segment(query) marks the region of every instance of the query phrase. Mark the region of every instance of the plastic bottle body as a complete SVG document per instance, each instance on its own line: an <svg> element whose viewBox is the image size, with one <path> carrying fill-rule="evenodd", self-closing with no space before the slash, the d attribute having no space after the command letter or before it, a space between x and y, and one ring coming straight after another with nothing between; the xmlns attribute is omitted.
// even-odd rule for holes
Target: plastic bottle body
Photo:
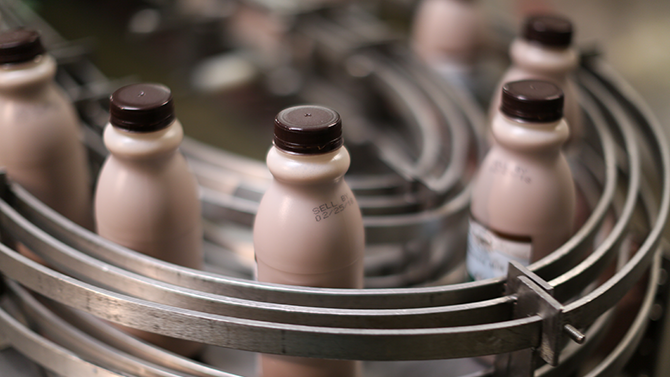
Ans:
<svg viewBox="0 0 670 377"><path fill-rule="evenodd" d="M342 178L349 166L349 154L344 147L328 153L315 155L304 155L290 154L273 147L268 153L267 164L275 179L261 200L254 224L254 244L257 262L257 277L259 281L304 286L342 288L363 288L364 227L359 207L353 194ZM353 361L326 360L270 355L262 355L260 362L263 377L296 376L359 376L361 363Z"/></svg>
<svg viewBox="0 0 670 377"><path fill-rule="evenodd" d="M329 360L271 355L264 354L261 358L260 365L262 371L260 377L343 377L362 376L361 363L356 361Z"/></svg>
<svg viewBox="0 0 670 377"><path fill-rule="evenodd" d="M158 131L146 133L137 133L125 131L108 124L104 132L104 141L111 154L105 162L99 177L95 200L95 210L98 234L120 245L168 262L196 269L203 268L201 212L197 184L184 158L177 149L183 137L183 129L176 119L169 127ZM199 344L132 329L127 329L135 335L177 353L191 355L201 348Z"/></svg>
<svg viewBox="0 0 670 377"><path fill-rule="evenodd" d="M50 55L41 55L31 61L23 63L0 66L0 165L5 167L10 178L21 185L43 202L75 223L88 228L92 227L90 180L85 150L80 138L79 119L73 106L53 80L57 65Z"/></svg>
<svg viewBox="0 0 670 377"><path fill-rule="evenodd" d="M578 53L573 47L561 48L552 48L518 38L513 41L510 50L512 65L503 76L491 101L489 112L491 120L499 110L501 98L501 89L504 83L521 80L534 79L548 81L558 86L565 94L564 117L570 129L570 140L577 140L583 135L582 124L582 114L579 105L577 87L571 76L578 64Z"/></svg>
<svg viewBox="0 0 670 377"><path fill-rule="evenodd" d="M265 194L255 224L254 231L261 234L275 233L276 238L255 241L256 255L258 268L257 277L259 281L302 286L339 288L363 288L363 278L361 246L364 241L360 211L351 191L342 178L332 185L313 185L297 187L282 182L274 181ZM284 241L279 235L293 235Z"/></svg>
<svg viewBox="0 0 670 377"><path fill-rule="evenodd" d="M470 75L483 42L484 26L483 19L477 1L445 0L425 0L420 3L414 18L412 37L412 47L418 56L444 77L453 82L465 85L472 79Z"/></svg>
<svg viewBox="0 0 670 377"><path fill-rule="evenodd" d="M468 242L468 270L471 276L480 279L506 275L508 261L515 260L527 265L548 255L568 240L572 233L575 207L575 190L571 172L567 162L560 149L570 133L565 121L540 124L521 123L499 113L493 121L493 132L497 142L491 149L480 167L473 190L471 205L472 222Z"/></svg>

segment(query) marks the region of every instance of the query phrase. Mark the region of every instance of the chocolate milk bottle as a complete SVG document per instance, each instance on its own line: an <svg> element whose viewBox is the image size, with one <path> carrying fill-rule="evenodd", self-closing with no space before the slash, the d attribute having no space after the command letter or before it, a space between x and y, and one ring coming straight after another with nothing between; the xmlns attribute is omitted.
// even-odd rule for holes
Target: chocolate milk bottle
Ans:
<svg viewBox="0 0 670 377"><path fill-rule="evenodd" d="M528 80L506 83L502 90L502 107L493 120L492 129L496 142L488 153L479 169L474 185L471 203L471 219L468 237L467 268L470 276L478 280L506 275L508 263L514 260L526 265L546 256L566 242L572 234L575 205L575 190L570 168L560 148L570 135L567 124L562 118L563 92L555 85L545 81Z"/></svg>
<svg viewBox="0 0 670 377"><path fill-rule="evenodd" d="M265 282L316 287L347 288L363 288L364 229L360 210L355 197L343 178L350 165L349 153L343 146L341 119L335 111L321 106L298 106L283 110L276 116L274 130L274 145L267 154L267 165L274 178L261 201L254 224L254 245L257 263L257 280ZM360 362L352 361L314 359L264 354L260 356L261 376L266 377L347 377L360 375Z"/></svg>
<svg viewBox="0 0 670 377"><path fill-rule="evenodd" d="M53 209L81 226L92 228L90 181L85 150L80 140L80 122L73 106L62 90L55 84L56 63L53 57L46 53L41 43L39 32L32 30L20 29L0 33L0 165L5 167L9 177Z"/></svg>
<svg viewBox="0 0 670 377"><path fill-rule="evenodd" d="M424 0L419 5L413 21L412 47L418 56L444 77L451 81L466 85L482 44L483 34L483 21L477 0Z"/></svg>
<svg viewBox="0 0 670 377"><path fill-rule="evenodd" d="M123 246L168 262L200 270L203 265L201 212L196 181L178 148L183 137L183 128L175 116L172 95L167 87L155 84L135 84L120 88L110 97L110 123L105 126L104 141L111 154L105 162L100 172L95 198L95 214L98 233L103 237ZM169 350L184 355L191 355L200 349L200 344L136 330L128 329L133 334Z"/></svg>
<svg viewBox="0 0 670 377"><path fill-rule="evenodd" d="M578 51L571 45L573 30L572 23L566 18L555 15L542 15L528 18L525 22L521 38L516 38L512 43L510 49L510 57L513 63L501 80L497 90L492 98L489 112L491 120L498 111L501 99L500 95L503 84L507 82L530 79L549 81L560 87L565 95L564 116L570 129L570 140L579 140L582 135L582 116L578 100L578 94L575 83L570 76L578 65Z"/></svg>

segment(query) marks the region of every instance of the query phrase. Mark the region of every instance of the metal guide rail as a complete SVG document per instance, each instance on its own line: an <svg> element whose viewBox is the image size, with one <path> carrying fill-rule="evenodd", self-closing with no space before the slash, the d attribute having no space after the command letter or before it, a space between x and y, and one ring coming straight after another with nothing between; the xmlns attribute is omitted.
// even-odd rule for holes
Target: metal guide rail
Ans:
<svg viewBox="0 0 670 377"><path fill-rule="evenodd" d="M238 350L311 357L382 361L458 359L497 354L495 363L484 363L470 376L564 376L579 370L587 376L612 376L619 372L636 348L648 322L661 272L662 234L670 206L670 151L661 128L634 92L597 58L587 59L578 72L588 129L583 143L568 152L576 184L588 204L591 215L565 246L527 268L513 265L507 278L448 284L462 277L472 166L484 156L484 116L471 98L432 74L395 43L372 39L380 33L362 33L360 14L308 12L297 18L293 33L311 36L321 54L355 86L362 86L382 97L398 119L393 128L365 110L350 92L351 86L334 84L316 74L309 76L300 93L304 99L334 105L357 126L351 146L376 157L381 164L360 164L348 178L362 205L367 239L366 290L323 289L265 284L249 280L249 258L244 256L244 236L249 234L255 208L270 178L263 164L186 139L183 149L201 185L206 233L207 270L197 271L166 263L121 247L69 222L0 174L0 271L5 281L0 309L0 334L7 343L39 365L62 376L233 376L223 369L171 354L120 332L100 319L147 331ZM105 84L96 92L90 82L104 80L84 57L61 59L59 82L72 94L88 124L86 132L93 170L105 155L98 133L105 120ZM584 362L595 352L615 319L614 308L629 291L641 286L645 293L634 320L615 348L591 370L583 370ZM34 15L18 17L12 1L1 5L5 25L40 23ZM49 268L22 256L14 250L20 242L46 261Z"/></svg>

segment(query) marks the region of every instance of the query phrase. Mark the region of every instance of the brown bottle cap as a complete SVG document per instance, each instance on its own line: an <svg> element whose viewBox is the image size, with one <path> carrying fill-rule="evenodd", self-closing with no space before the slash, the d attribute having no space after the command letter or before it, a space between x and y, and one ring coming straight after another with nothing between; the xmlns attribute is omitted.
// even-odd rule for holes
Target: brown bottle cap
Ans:
<svg viewBox="0 0 670 377"><path fill-rule="evenodd" d="M557 121L561 119L563 115L564 96L562 90L557 86L549 82L538 80L523 80L521 81L509 82L504 85L502 91L502 103L500 109L507 116L524 121L541 123Z"/></svg>
<svg viewBox="0 0 670 377"><path fill-rule="evenodd" d="M151 132L163 129L170 125L175 119L174 104L170 89L163 85L146 83L128 85L116 90L110 97L110 123L114 126L128 131L144 133Z"/></svg>
<svg viewBox="0 0 670 377"><path fill-rule="evenodd" d="M38 31L27 29L14 29L0 34L0 64L9 64L25 62L32 60L37 56L43 54L45 50L41 42L40 35Z"/></svg>
<svg viewBox="0 0 670 377"><path fill-rule="evenodd" d="M300 154L323 154L340 148L343 144L341 119L338 113L331 109L322 106L312 105L303 105L288 108L279 112L275 119L274 126L274 145L284 151Z"/></svg>
<svg viewBox="0 0 670 377"><path fill-rule="evenodd" d="M568 47L571 43L573 31L573 25L567 18L556 15L540 15L527 18L524 26L523 35L526 40L539 43L546 46L557 47Z"/></svg>

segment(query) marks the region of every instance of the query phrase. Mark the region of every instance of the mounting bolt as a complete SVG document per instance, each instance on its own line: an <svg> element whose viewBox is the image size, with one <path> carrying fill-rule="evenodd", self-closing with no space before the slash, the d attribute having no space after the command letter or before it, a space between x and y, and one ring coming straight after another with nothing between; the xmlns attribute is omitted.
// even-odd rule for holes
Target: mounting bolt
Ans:
<svg viewBox="0 0 670 377"><path fill-rule="evenodd" d="M586 341L586 336L581 332L570 324L566 324L564 327L565 332L570 338L571 339L578 344L582 344Z"/></svg>

